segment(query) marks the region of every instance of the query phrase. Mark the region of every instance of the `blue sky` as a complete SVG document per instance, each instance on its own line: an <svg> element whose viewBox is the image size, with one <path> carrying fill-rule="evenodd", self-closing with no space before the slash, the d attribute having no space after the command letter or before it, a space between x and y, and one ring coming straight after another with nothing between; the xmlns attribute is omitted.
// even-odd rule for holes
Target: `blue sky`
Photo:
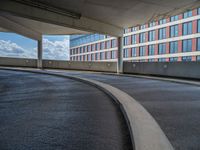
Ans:
<svg viewBox="0 0 200 150"><path fill-rule="evenodd" d="M30 39L14 33L6 33L0 32L0 57L10 57L29 58L37 58L37 41ZM46 59L66 60L70 59L69 58L69 36L67 35L63 35L65 36L43 36L43 58Z"/></svg>

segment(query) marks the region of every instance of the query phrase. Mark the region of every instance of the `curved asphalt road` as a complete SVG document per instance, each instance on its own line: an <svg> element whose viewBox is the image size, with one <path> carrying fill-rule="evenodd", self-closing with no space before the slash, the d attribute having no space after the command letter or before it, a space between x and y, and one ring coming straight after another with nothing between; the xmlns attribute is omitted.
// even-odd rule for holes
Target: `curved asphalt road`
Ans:
<svg viewBox="0 0 200 150"><path fill-rule="evenodd" d="M98 74L90 73L76 72L68 71L70 72L62 71L57 71L63 74L72 75L96 80L107 83L124 91L130 95L146 108L149 113L153 116L160 126L176 150L200 150L200 87L198 86L186 84L177 83L165 81L141 78L121 76L109 75Z"/></svg>
<svg viewBox="0 0 200 150"><path fill-rule="evenodd" d="M62 149L71 150L127 150L132 149L131 141L127 126L122 114L117 105L105 94L96 88L83 83L68 79L45 75L12 71L6 71L0 70L0 150L23 150L27 149L38 150L58 150Z"/></svg>

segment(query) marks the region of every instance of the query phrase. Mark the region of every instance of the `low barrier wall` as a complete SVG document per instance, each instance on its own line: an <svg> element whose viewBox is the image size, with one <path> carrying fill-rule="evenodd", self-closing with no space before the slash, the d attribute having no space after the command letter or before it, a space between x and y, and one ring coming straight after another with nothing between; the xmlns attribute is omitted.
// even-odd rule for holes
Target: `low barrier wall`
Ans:
<svg viewBox="0 0 200 150"><path fill-rule="evenodd" d="M144 62L124 62L124 73L133 74L139 74L150 75L165 76L176 77L187 78L200 79L200 62L150 62L152 63Z"/></svg>
<svg viewBox="0 0 200 150"><path fill-rule="evenodd" d="M54 69L58 69L83 70L92 71L109 72L116 72L117 70L117 63L115 62L90 62L72 61L66 61L48 60L43 60L43 68ZM0 65L3 66L21 67L29 67L36 68L37 66L37 60L35 59L14 58L12 58L0 57Z"/></svg>

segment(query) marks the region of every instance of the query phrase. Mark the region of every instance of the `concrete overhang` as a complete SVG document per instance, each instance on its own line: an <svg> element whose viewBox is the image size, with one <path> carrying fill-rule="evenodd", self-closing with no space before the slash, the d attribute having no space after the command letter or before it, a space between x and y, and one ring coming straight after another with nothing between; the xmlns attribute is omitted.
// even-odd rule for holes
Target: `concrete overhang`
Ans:
<svg viewBox="0 0 200 150"><path fill-rule="evenodd" d="M161 19L161 18L181 13L187 10L196 8L200 6L200 1L198 0L132 0L61 0L57 1L47 0L0 0L0 10L2 15L8 19L23 26L31 30L41 34L54 34L58 35L63 34L74 34L95 33L108 34L114 36L122 36L124 28L146 23L153 20Z"/></svg>

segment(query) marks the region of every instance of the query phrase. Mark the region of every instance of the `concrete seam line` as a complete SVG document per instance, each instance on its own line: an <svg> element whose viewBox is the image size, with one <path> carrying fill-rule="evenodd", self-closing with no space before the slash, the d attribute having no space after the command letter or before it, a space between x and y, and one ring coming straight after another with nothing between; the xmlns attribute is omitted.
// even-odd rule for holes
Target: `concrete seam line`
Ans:
<svg viewBox="0 0 200 150"><path fill-rule="evenodd" d="M149 114L145 108L134 99L126 93L116 88L104 83L97 81L83 78L70 76L66 75L56 74L58 73L48 71L44 72L37 70L33 71L31 69L30 72L39 73L41 73L63 77L74 79L81 81L90 83L93 85L98 86L108 92L113 96L116 98L116 99L121 105L127 116L128 121L129 119L130 126L134 140L136 150L172 150L174 149L166 136L162 130L153 117ZM18 69L15 70L21 71L22 70ZM29 71L28 69L24 71Z"/></svg>

